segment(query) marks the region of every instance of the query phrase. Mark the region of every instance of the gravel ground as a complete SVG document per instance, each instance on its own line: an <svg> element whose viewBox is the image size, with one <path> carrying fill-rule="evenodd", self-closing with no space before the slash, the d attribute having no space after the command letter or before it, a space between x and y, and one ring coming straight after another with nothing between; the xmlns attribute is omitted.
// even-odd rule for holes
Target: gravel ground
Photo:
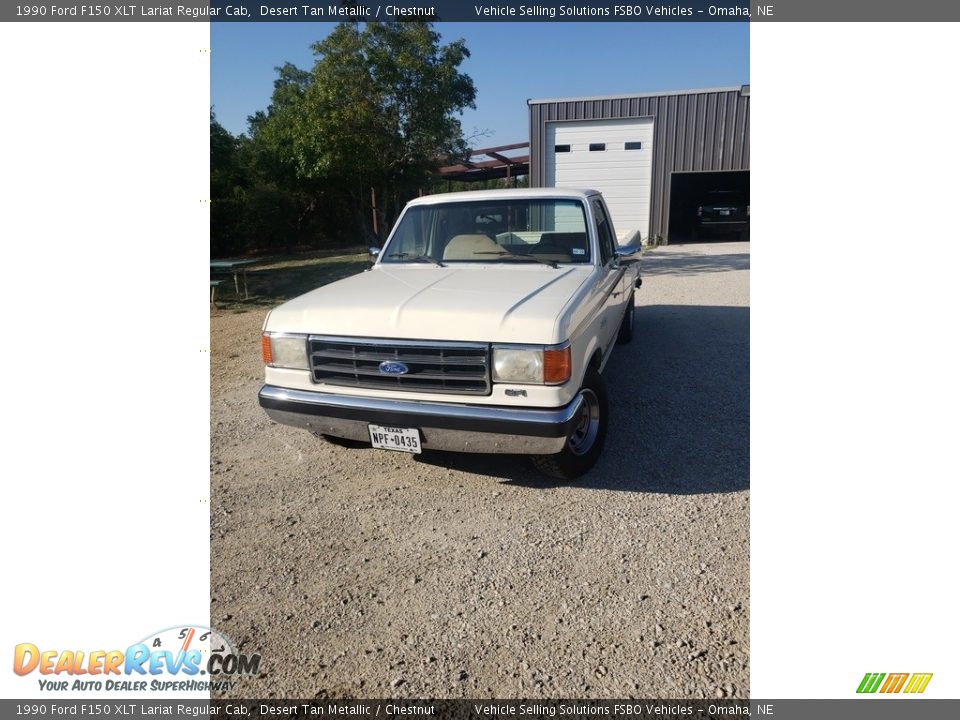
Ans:
<svg viewBox="0 0 960 720"><path fill-rule="evenodd" d="M666 246L645 257L634 342L618 348L603 374L611 396L611 425L603 458L589 475L568 486L541 478L522 457L440 454L416 457L384 451L343 449L267 420L255 401L262 377L258 337L265 312L215 312L212 318L211 463L211 624L263 658L260 677L242 680L232 692L235 697L496 697L500 698L743 697L749 694L748 295L749 243Z"/></svg>

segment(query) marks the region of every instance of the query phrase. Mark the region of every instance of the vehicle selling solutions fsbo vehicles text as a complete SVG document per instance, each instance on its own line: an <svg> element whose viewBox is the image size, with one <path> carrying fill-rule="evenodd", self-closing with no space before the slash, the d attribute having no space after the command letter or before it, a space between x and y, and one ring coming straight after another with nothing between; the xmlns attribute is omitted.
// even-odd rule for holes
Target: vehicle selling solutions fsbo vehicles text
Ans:
<svg viewBox="0 0 960 720"><path fill-rule="evenodd" d="M617 5L612 8L585 6L527 6L475 5L474 10L478 17L534 17L545 18L568 17L637 17L641 16L658 17L682 17L693 16L694 12L692 8L683 6L649 5Z"/></svg>

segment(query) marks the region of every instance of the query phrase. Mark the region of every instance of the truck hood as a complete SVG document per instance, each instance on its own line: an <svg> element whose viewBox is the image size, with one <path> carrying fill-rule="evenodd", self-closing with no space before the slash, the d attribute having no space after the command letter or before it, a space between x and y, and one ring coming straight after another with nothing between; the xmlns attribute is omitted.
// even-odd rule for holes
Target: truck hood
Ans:
<svg viewBox="0 0 960 720"><path fill-rule="evenodd" d="M381 338L532 343L550 344L566 340L560 321L563 310L592 275L593 266L551 268L545 265L485 265L435 267L426 265L377 266L371 270L322 287L279 306L269 315L265 329L270 331Z"/></svg>

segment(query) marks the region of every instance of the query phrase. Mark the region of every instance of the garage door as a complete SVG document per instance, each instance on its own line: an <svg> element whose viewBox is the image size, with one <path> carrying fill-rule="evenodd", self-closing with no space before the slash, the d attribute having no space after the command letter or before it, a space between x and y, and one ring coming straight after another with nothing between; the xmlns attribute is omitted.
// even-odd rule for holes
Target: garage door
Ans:
<svg viewBox="0 0 960 720"><path fill-rule="evenodd" d="M602 192L609 207L617 234L622 238L631 230L639 230L642 237L648 236L651 189L653 125L652 118L642 119L597 120L548 123L546 128L545 163L545 186L595 189Z"/></svg>

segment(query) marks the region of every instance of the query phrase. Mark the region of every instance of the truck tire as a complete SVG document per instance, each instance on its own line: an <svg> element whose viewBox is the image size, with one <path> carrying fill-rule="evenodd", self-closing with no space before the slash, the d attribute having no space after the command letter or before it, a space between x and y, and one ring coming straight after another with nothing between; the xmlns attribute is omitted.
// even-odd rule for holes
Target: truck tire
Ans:
<svg viewBox="0 0 960 720"><path fill-rule="evenodd" d="M619 329L617 339L617 344L627 344L633 339L635 317L634 294L631 293L626 310Z"/></svg>
<svg viewBox="0 0 960 720"><path fill-rule="evenodd" d="M573 480L588 472L597 461L603 449L607 425L607 397L603 381L598 371L590 367L586 373L583 384L578 393L584 398L581 415L568 436L563 450L557 454L532 456L532 462L539 471L549 476L563 480Z"/></svg>

